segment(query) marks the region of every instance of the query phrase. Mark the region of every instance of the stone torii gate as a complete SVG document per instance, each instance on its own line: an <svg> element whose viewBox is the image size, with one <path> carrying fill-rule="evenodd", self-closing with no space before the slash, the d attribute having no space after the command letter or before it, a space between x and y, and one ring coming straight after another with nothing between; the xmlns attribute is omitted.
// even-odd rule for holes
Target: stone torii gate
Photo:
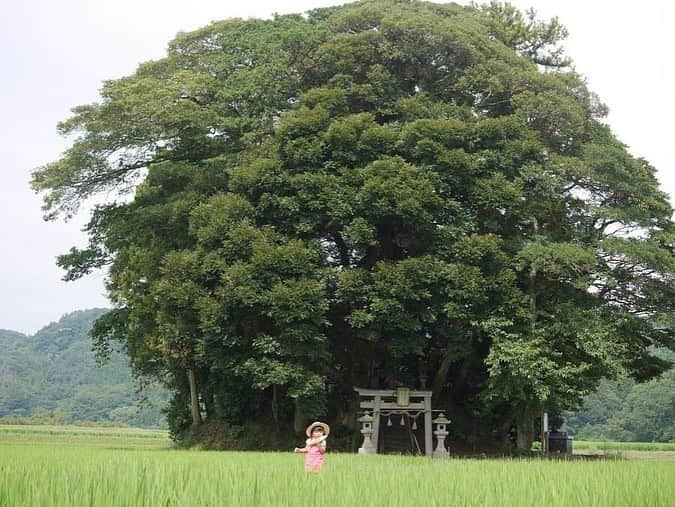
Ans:
<svg viewBox="0 0 675 507"><path fill-rule="evenodd" d="M426 456L432 457L434 452L432 441L432 408L431 403L432 391L420 390L411 390L407 388L388 389L371 389L357 387L353 388L360 395L360 409L371 411L373 424L372 433L372 452L377 453L380 424L380 417L384 412L387 416L392 414L411 415L416 419L420 415L424 414L424 450Z"/></svg>

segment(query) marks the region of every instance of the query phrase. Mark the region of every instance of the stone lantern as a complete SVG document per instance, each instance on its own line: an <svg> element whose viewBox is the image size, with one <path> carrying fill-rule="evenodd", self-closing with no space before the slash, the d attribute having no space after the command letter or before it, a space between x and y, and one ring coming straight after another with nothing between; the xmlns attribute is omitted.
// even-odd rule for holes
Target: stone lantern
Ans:
<svg viewBox="0 0 675 507"><path fill-rule="evenodd" d="M364 437L363 444L358 450L358 454L375 454L376 450L374 446L372 441L373 429L373 422L374 418L366 411L364 415L357 420L361 423L361 429L360 431Z"/></svg>
<svg viewBox="0 0 675 507"><path fill-rule="evenodd" d="M436 426L436 430L432 433L437 437L437 446L433 453L433 458L449 458L449 453L445 446L444 442L446 437L448 433L446 426L450 422L442 412L433 422Z"/></svg>

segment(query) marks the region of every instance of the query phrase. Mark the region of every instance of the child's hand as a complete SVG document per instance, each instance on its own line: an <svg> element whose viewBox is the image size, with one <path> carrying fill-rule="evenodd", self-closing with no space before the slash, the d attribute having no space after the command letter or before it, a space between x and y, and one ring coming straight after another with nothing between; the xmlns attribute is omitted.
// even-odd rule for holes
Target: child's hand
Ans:
<svg viewBox="0 0 675 507"><path fill-rule="evenodd" d="M301 450L299 448L295 447L293 452L296 453L297 453Z"/></svg>

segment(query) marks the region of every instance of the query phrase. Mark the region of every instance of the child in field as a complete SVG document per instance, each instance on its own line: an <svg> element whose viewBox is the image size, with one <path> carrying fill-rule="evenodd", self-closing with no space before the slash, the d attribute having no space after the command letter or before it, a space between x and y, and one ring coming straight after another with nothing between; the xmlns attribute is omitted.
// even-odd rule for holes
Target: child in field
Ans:
<svg viewBox="0 0 675 507"><path fill-rule="evenodd" d="M324 455L326 451L326 440L330 430L329 426L325 423L319 422L315 422L306 428L306 435L309 437L306 441L306 447L293 449L295 453L303 453L306 455L305 460L305 471L320 471L324 463Z"/></svg>

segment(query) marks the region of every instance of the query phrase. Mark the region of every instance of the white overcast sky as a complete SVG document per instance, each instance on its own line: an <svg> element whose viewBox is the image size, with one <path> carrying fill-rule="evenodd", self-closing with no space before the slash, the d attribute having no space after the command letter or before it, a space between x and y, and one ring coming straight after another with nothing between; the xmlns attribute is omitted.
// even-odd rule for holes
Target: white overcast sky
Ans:
<svg viewBox="0 0 675 507"><path fill-rule="evenodd" d="M2 240L0 252L0 328L32 333L69 311L107 305L101 273L70 284L60 280L63 274L55 264L55 257L75 245L84 245L86 236L80 231L87 217L81 215L69 223L41 221L40 198L30 191L28 184L32 168L56 159L67 145L54 130L58 121L68 118L70 107L95 101L102 81L133 73L138 63L163 56L167 44L178 31L194 30L212 21L233 17L267 17L274 13L301 12L311 8L345 3L338 0L252 0L233 2L226 0L24 0L5 3L0 22L0 96L3 111L0 134L3 171L0 189L0 228ZM556 0L517 0L510 2L523 10L533 6L542 19L557 15L571 33L565 45L579 72L586 76L590 87L610 108L609 124L634 155L644 157L657 167L662 189L675 196L675 149L670 126L675 115L675 73L670 53L675 4L672 0Z"/></svg>

